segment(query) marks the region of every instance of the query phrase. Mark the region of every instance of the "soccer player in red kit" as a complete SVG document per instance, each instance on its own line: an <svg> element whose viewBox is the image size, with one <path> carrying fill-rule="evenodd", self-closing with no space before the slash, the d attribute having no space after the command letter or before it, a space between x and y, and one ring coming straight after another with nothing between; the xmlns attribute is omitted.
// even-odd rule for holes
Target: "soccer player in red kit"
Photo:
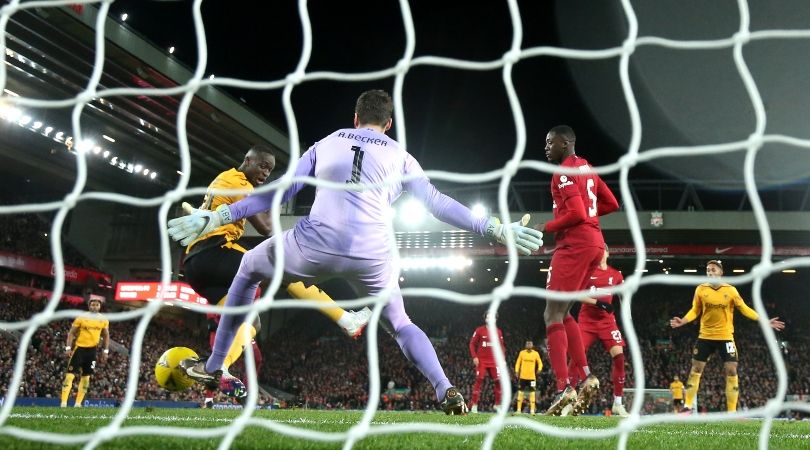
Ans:
<svg viewBox="0 0 810 450"><path fill-rule="evenodd" d="M587 283L594 298L586 298L579 312L578 321L585 353L596 340L601 341L603 347L610 355L612 359L612 375L614 400L611 413L620 417L625 417L629 416L623 404L623 394L625 378L625 361L623 350L625 343L613 313L614 308L612 303L613 295L604 293L604 289L623 284L623 276L619 271L607 264L609 251L606 245L600 265L589 275ZM568 369L573 384L579 381L578 376L579 372L572 359ZM584 412L580 405L574 404L570 410L575 414L580 414Z"/></svg>
<svg viewBox="0 0 810 450"><path fill-rule="evenodd" d="M492 380L495 399L495 409L497 409L501 399L501 387L499 381L500 374L496 365L495 359L492 348L494 339L490 340L490 334L486 324L477 327L469 341L469 348L476 370L476 377L472 393L470 413L478 413L478 403L481 391L481 385L485 377L489 375ZM496 328L498 336L497 341L505 355L505 347L503 339L503 334L500 328Z"/></svg>
<svg viewBox="0 0 810 450"><path fill-rule="evenodd" d="M598 217L617 210L619 206L617 200L605 183L591 168L588 162L575 154L576 135L569 126L561 125L553 128L547 133L545 151L548 161L566 168L577 169L577 174L554 173L551 182L551 191L553 202L553 219L541 227L539 231L555 233L556 247L547 276L546 288L555 291L576 291L586 289L589 275L599 264L604 252L604 243ZM546 325L549 359L556 378L557 392L546 415L559 415L566 405L576 401L586 409L599 387L599 380L590 373L578 324L569 313L573 301L547 301L544 316ZM574 360L584 381L578 393L570 384L567 363L568 354Z"/></svg>

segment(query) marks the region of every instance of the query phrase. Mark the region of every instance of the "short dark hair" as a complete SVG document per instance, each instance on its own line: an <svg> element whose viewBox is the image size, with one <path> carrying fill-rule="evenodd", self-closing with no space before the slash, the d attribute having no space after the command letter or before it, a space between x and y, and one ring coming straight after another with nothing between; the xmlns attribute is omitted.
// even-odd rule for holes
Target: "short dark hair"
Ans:
<svg viewBox="0 0 810 450"><path fill-rule="evenodd" d="M276 155L272 147L264 144L256 144L251 147L246 153L245 157L246 156L252 153L255 154L266 154L274 157L275 159Z"/></svg>
<svg viewBox="0 0 810 450"><path fill-rule="evenodd" d="M386 91L379 90L370 90L362 93L357 100L355 110L360 124L368 124L381 126L386 124L392 116L393 110L393 101Z"/></svg>
<svg viewBox="0 0 810 450"><path fill-rule="evenodd" d="M548 133L559 135L565 138L565 140L572 142L576 142L576 136L573 129L567 125L559 125L552 128Z"/></svg>
<svg viewBox="0 0 810 450"><path fill-rule="evenodd" d="M722 263L720 260L711 260L706 263L706 265L707 267L712 264L716 265L717 266L722 270L724 270Z"/></svg>

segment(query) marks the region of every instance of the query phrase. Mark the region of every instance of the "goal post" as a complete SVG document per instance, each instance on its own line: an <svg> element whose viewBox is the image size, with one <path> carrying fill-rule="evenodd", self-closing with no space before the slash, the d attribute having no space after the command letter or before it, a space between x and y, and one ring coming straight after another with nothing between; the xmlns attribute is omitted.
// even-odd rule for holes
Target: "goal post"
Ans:
<svg viewBox="0 0 810 450"><path fill-rule="evenodd" d="M669 389L655 388L648 388L641 390L634 388L624 388L624 396L628 411L635 402L641 399L642 403L640 412L642 415L665 414L673 412L673 405L671 393ZM698 399L696 395L693 405L693 409L697 409Z"/></svg>

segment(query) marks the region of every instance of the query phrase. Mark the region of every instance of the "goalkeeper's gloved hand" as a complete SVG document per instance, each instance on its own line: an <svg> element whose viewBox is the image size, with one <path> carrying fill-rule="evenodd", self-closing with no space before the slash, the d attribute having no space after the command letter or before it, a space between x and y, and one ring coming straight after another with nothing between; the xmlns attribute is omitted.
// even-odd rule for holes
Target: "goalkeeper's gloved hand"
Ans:
<svg viewBox="0 0 810 450"><path fill-rule="evenodd" d="M530 214L525 214L520 221L504 225L500 221L497 217L491 217L486 227L485 235L492 237L498 242L506 245L506 228L509 227L513 232L516 248L519 253L526 256L531 255L532 252L538 250L543 243L542 239L543 233L535 229L526 227L530 219Z"/></svg>
<svg viewBox="0 0 810 450"><path fill-rule="evenodd" d="M595 306L603 310L608 313L613 313L614 309L612 305L612 304L605 302L597 300Z"/></svg>
<svg viewBox="0 0 810 450"><path fill-rule="evenodd" d="M222 204L214 211L193 208L189 204L184 202L182 206L184 211L188 215L169 220L168 225L168 232L172 240L179 241L181 245L186 246L199 237L207 234L220 226L227 224L232 223L232 217L228 205Z"/></svg>

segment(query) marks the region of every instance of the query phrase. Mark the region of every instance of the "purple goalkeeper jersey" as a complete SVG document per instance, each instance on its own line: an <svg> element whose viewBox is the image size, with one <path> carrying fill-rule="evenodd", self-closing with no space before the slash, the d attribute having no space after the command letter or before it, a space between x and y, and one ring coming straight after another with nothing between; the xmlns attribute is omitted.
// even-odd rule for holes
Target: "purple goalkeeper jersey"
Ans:
<svg viewBox="0 0 810 450"><path fill-rule="evenodd" d="M297 244L331 254L370 259L387 258L392 244L388 229L391 211L390 206L405 190L421 201L436 218L453 226L483 235L489 218L475 218L467 207L436 190L424 173L419 163L394 140L377 130L365 129L340 129L310 147L301 157L295 175L315 177L320 180L342 183L382 184L400 176L415 176L407 181L398 181L361 191L340 190L318 187L310 215L297 223L294 231ZM273 192L253 195L230 205L234 222L270 208ZM300 182L291 186L284 194L282 202L286 202L304 187L304 183Z"/></svg>

